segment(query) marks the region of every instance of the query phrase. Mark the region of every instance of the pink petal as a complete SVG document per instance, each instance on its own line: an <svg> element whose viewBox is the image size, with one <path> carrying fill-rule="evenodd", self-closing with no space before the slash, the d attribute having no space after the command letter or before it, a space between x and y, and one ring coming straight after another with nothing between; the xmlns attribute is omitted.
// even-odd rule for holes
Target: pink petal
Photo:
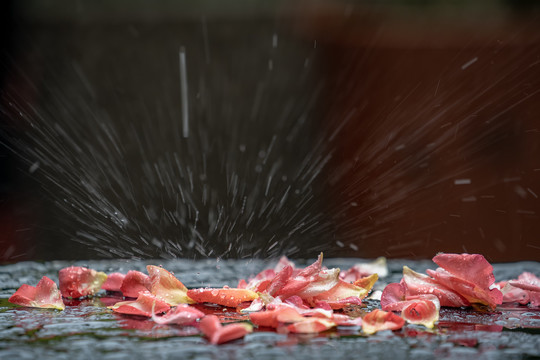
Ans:
<svg viewBox="0 0 540 360"><path fill-rule="evenodd" d="M437 282L451 289L466 299L471 303L479 303L495 308L497 304L502 304L503 296L502 292L499 289L495 288L490 289L481 287L464 279L454 276L442 268L439 268L435 271L428 269L427 273L433 277Z"/></svg>
<svg viewBox="0 0 540 360"><path fill-rule="evenodd" d="M130 270L125 276L122 282L120 289L125 297L137 298L141 292L149 291L150 287L150 280L149 276L141 272L133 270Z"/></svg>
<svg viewBox="0 0 540 360"><path fill-rule="evenodd" d="M294 263L287 258L286 256L282 256L274 268L275 273L277 273L287 266L289 266L294 269L295 267Z"/></svg>
<svg viewBox="0 0 540 360"><path fill-rule="evenodd" d="M165 324L188 325L193 323L197 320L206 315L199 310L193 307L186 304L181 304L174 308L169 311L164 315L160 317L152 314L152 320L159 324Z"/></svg>
<svg viewBox="0 0 540 360"><path fill-rule="evenodd" d="M509 282L500 290L503 294L503 303L515 302L519 302L521 304L528 304L530 301L529 294L530 292L526 290L512 286Z"/></svg>
<svg viewBox="0 0 540 360"><path fill-rule="evenodd" d="M121 286L123 281L125 277L125 275L117 272L109 274L108 275L106 281L102 284L101 288L108 291L117 292L121 292Z"/></svg>
<svg viewBox="0 0 540 360"><path fill-rule="evenodd" d="M369 294L369 290L363 288L339 279L338 279L337 283L330 289L324 292L317 294L312 298L316 301L324 301L328 303L335 303L337 307L341 300L348 299L350 300L344 303L350 302L351 298L355 297L359 300L364 298ZM356 305L357 301L352 300ZM343 306L338 307L342 308Z"/></svg>
<svg viewBox="0 0 540 360"><path fill-rule="evenodd" d="M71 267L64 268L59 271L59 284L60 291L63 297L79 298L81 297L93 295L99 291L102 284L106 281L107 275L102 272L98 272L92 269L88 269L83 267L77 267L73 266Z"/></svg>
<svg viewBox="0 0 540 360"><path fill-rule="evenodd" d="M387 330L397 330L402 328L405 323L405 320L399 316L391 312L387 312L377 309L375 309L369 313L363 318L362 323L362 329L367 335L372 334L378 331Z"/></svg>
<svg viewBox="0 0 540 360"><path fill-rule="evenodd" d="M424 295L424 298L411 299L406 303L408 303L403 309L401 313L401 317L411 324L420 324L430 328L434 327L434 323L438 321L439 317L440 304L438 298L433 295ZM429 296L429 299L425 298Z"/></svg>
<svg viewBox="0 0 540 360"><path fill-rule="evenodd" d="M147 270L149 274L150 282L150 292L170 305L175 306L179 304L190 303L194 303L194 301L187 296L187 289L182 282L181 282L172 274L166 270L164 268L152 265L148 265Z"/></svg>
<svg viewBox="0 0 540 360"><path fill-rule="evenodd" d="M466 279L470 282L475 284L480 287L488 289L495 281L495 278L493 274L493 268L485 258L479 254L438 254L432 259L435 263L453 275L462 279Z"/></svg>
<svg viewBox="0 0 540 360"><path fill-rule="evenodd" d="M290 279L292 275L293 269L290 265L284 267L276 274L269 284L266 290L268 294L273 296L281 290L284 286Z"/></svg>
<svg viewBox="0 0 540 360"><path fill-rule="evenodd" d="M458 307L471 305L467 300L455 291L450 289L442 284L426 275L418 273L405 266L403 268L403 274L402 285L405 286L406 291L406 295L411 295L432 294L438 297L440 302L441 306Z"/></svg>
<svg viewBox="0 0 540 360"><path fill-rule="evenodd" d="M217 332L222 326L219 319L216 315L205 315L199 323L199 328L204 335L209 338L211 338L213 334Z"/></svg>
<svg viewBox="0 0 540 360"><path fill-rule="evenodd" d="M349 269L340 273L340 278L345 281L349 282L353 282L357 280L368 276L374 274L378 274L378 276L383 277L388 276L388 270L385 257L381 257L369 263L360 263L356 264Z"/></svg>
<svg viewBox="0 0 540 360"><path fill-rule="evenodd" d="M223 326L214 333L210 339L210 344L221 344L242 338L247 334L252 332L252 326L246 323L236 323L224 326Z"/></svg>
<svg viewBox="0 0 540 360"><path fill-rule="evenodd" d="M287 330L292 333L318 333L329 329L336 326L336 322L326 319L312 317L314 318L306 318L305 320L291 324L287 326Z"/></svg>
<svg viewBox="0 0 540 360"><path fill-rule="evenodd" d="M332 320L339 326L361 326L362 324L362 319L361 317L353 318L347 315L337 313L333 315Z"/></svg>
<svg viewBox="0 0 540 360"><path fill-rule="evenodd" d="M406 288L400 283L389 283L384 289L381 296L380 302L382 310L387 311L401 311L403 307L399 304L405 300L405 294Z"/></svg>
<svg viewBox="0 0 540 360"><path fill-rule="evenodd" d="M150 317L153 315L151 314L161 313L169 310L170 306L165 302L156 297L147 291L145 292L141 292L136 300L132 301L124 301L116 303L114 306L109 307L115 312L124 314L135 315Z"/></svg>
<svg viewBox="0 0 540 360"><path fill-rule="evenodd" d="M24 284L10 297L8 301L14 304L24 306L30 307L49 308L61 310L66 309L60 293L55 283L48 277L44 276L38 283L36 287L31 286Z"/></svg>

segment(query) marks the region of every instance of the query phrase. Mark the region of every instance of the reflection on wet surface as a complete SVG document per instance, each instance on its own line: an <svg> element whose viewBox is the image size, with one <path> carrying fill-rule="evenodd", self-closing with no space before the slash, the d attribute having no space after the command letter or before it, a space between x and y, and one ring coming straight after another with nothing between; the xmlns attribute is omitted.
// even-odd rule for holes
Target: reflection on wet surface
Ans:
<svg viewBox="0 0 540 360"><path fill-rule="evenodd" d="M0 267L0 358L103 358L107 359L166 357L200 358L274 358L278 356L301 358L340 358L361 353L364 358L406 358L417 359L432 358L519 359L540 356L540 309L516 304L505 304L493 310L482 308L441 309L440 320L434 329L429 330L421 326L409 325L398 331L384 331L368 337L361 334L360 329L353 327L338 327L333 330L313 335L286 334L263 328L257 329L242 340L216 347L208 344L195 326L160 325L144 317L126 316L112 313L107 307L123 299L117 294L100 293L98 297L81 300L68 300L64 312L16 307L8 303L7 298L23 283L35 283L45 274L57 282L57 271L71 263L64 262L45 263L20 263ZM194 261L177 260L162 263L189 287L235 285L238 279L258 272L269 264L261 260L237 261L221 261L217 272L214 260ZM540 263L524 262L517 264L494 264L496 280L515 277L524 270L540 274ZM142 268L147 264L159 262L89 261L77 264L108 272ZM390 275L377 283L378 288L401 277L401 266L405 263L420 271L431 266L430 262L389 260ZM207 314L215 314L226 322L245 321L247 316L238 314L234 309L217 306L197 305L198 309ZM354 263L354 259L327 259L328 265L344 268ZM366 311L380 307L377 300L365 300Z"/></svg>

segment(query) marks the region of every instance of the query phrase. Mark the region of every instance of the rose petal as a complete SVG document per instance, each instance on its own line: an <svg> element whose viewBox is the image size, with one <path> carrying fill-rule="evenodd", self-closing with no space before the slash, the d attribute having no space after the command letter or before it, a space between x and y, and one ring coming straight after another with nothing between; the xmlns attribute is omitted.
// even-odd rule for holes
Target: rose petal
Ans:
<svg viewBox="0 0 540 360"><path fill-rule="evenodd" d="M248 324L244 323L231 324L226 326L222 326L217 316L213 315L207 315L199 322L199 328L204 335L209 339L211 344L220 344L241 338L252 331L252 327Z"/></svg>
<svg viewBox="0 0 540 360"><path fill-rule="evenodd" d="M464 279L482 288L488 289L495 281L495 278L493 274L493 268L485 258L479 254L446 254L442 253L437 255L433 258L433 261L442 268L451 274L462 279Z"/></svg>
<svg viewBox="0 0 540 360"><path fill-rule="evenodd" d="M81 297L93 295L101 289L101 285L106 281L107 275L102 272L98 272L92 269L88 269L83 267L77 267L73 266L71 267L64 268L59 271L59 284L60 291L63 297L79 298Z"/></svg>
<svg viewBox="0 0 540 360"><path fill-rule="evenodd" d="M101 288L108 291L117 292L121 292L121 286L124 279L125 278L125 274L124 274L116 272L114 273L108 274L106 281L102 284Z"/></svg>
<svg viewBox="0 0 540 360"><path fill-rule="evenodd" d="M406 303L408 303L403 309L401 313L401 317L410 323L423 325L429 328L433 328L434 324L439 320L440 303L437 297L433 295L424 295L424 298L411 299Z"/></svg>
<svg viewBox="0 0 540 360"><path fill-rule="evenodd" d="M387 330L397 330L402 328L405 323L405 320L399 316L391 312L387 312L379 309L375 309L366 315L362 320L362 328L363 332L369 335L374 333L378 331Z"/></svg>
<svg viewBox="0 0 540 360"><path fill-rule="evenodd" d="M371 262L367 263L359 263L354 265L349 269L340 273L340 278L345 281L350 282L354 282L369 275L376 274L380 277L385 277L388 275L388 271L386 258L380 257L375 260Z"/></svg>
<svg viewBox="0 0 540 360"><path fill-rule="evenodd" d="M432 294L438 297L440 302L441 306L458 307L465 306L469 306L471 303L455 291L450 289L442 284L426 275L418 273L405 266L403 268L403 274L402 285L405 286L406 291L406 295L411 295Z"/></svg>
<svg viewBox="0 0 540 360"><path fill-rule="evenodd" d="M147 270L149 274L150 282L150 292L170 305L175 306L179 304L194 303L187 295L187 289L182 282L181 282L172 274L166 270L164 268L152 265L148 265Z"/></svg>
<svg viewBox="0 0 540 360"><path fill-rule="evenodd" d="M141 272L133 270L130 270L125 276L122 282L120 289L125 297L137 298L141 292L150 291L150 280L149 276Z"/></svg>
<svg viewBox="0 0 540 360"><path fill-rule="evenodd" d="M145 292L141 292L136 300L132 300L119 302L114 305L109 307L111 309L115 312L124 314L135 315L150 317L153 315L151 314L161 313L169 310L170 306L168 304L147 291Z"/></svg>
<svg viewBox="0 0 540 360"><path fill-rule="evenodd" d="M498 304L502 304L503 296L502 292L496 288L489 289L480 287L473 283L453 275L441 268L439 268L435 271L428 269L427 273L434 278L437 282L454 291L471 303L478 303L486 305L494 309Z"/></svg>
<svg viewBox="0 0 540 360"><path fill-rule="evenodd" d="M241 303L247 301L251 301L259 297L257 293L247 289L227 288L218 289L216 288L200 288L196 289L191 289L187 291L187 296L197 302L202 303L206 302L231 307L236 307Z"/></svg>
<svg viewBox="0 0 540 360"><path fill-rule="evenodd" d="M325 331L336 326L336 322L326 319L313 317L311 318L306 318L302 321L296 322L287 326L287 330L292 333L317 333Z"/></svg>
<svg viewBox="0 0 540 360"><path fill-rule="evenodd" d="M405 294L406 288L400 283L389 283L384 289L381 296L380 302L382 310L387 311L402 311L402 306L403 305L399 304L405 300Z"/></svg>
<svg viewBox="0 0 540 360"><path fill-rule="evenodd" d="M49 308L53 309L64 310L65 308L61 295L57 287L56 283L44 275L38 283L36 287L24 284L9 298L8 302L18 305L29 307Z"/></svg>
<svg viewBox="0 0 540 360"><path fill-rule="evenodd" d="M169 324L184 325L188 325L205 316L205 314L199 310L193 307L186 304L180 304L175 308L170 310L164 315L160 317L153 314L151 319L155 322L159 324Z"/></svg>

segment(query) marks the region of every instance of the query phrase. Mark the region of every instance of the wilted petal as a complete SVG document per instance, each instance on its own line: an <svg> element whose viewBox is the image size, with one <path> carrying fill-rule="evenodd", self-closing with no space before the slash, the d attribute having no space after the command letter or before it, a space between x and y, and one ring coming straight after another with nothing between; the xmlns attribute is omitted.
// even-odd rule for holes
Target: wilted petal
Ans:
<svg viewBox="0 0 540 360"><path fill-rule="evenodd" d="M181 282L172 274L160 266L148 265L147 269L150 279L150 289L151 293L162 299L171 306L175 306L179 304L193 303L194 301L187 296L187 289L182 282Z"/></svg>
<svg viewBox="0 0 540 360"><path fill-rule="evenodd" d="M79 298L81 297L93 295L101 289L101 285L106 281L107 277L105 273L82 267L71 266L71 267L64 268L59 271L59 284L60 291L63 297Z"/></svg>
<svg viewBox="0 0 540 360"><path fill-rule="evenodd" d="M405 320L399 316L391 312L387 312L379 309L375 309L366 315L362 320L362 328L363 332L369 335L374 333L378 331L387 330L397 330L402 328L405 322Z"/></svg>

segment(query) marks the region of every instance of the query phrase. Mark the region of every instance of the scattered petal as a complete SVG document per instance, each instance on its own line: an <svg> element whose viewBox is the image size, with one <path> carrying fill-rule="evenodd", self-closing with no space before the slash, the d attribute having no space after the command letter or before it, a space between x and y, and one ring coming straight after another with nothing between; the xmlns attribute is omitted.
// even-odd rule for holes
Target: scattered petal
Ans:
<svg viewBox="0 0 540 360"><path fill-rule="evenodd" d="M132 300L119 302L114 305L109 307L111 309L115 312L124 314L135 315L150 317L154 314L168 311L170 307L167 303L150 293L151 292L145 291L147 292L141 292L136 300Z"/></svg>
<svg viewBox="0 0 540 360"><path fill-rule="evenodd" d="M64 310L65 308L61 295L57 287L56 283L44 275L38 283L36 287L24 284L9 298L8 302L18 305L29 307L48 308L60 310Z"/></svg>
<svg viewBox="0 0 540 360"><path fill-rule="evenodd" d="M106 281L107 277L105 273L82 267L71 266L71 267L64 268L59 271L59 286L62 296L68 298L77 298L94 295L96 293L101 289L102 284Z"/></svg>
<svg viewBox="0 0 540 360"><path fill-rule="evenodd" d="M121 292L121 286L124 279L126 275L116 272L114 273L108 274L106 281L102 284L101 288L108 291L115 292Z"/></svg>
<svg viewBox="0 0 540 360"><path fill-rule="evenodd" d="M166 270L164 268L152 265L148 265L147 270L149 274L150 282L150 292L170 305L175 306L181 304L187 304L195 302L187 296L187 289L182 282L181 282L172 274Z"/></svg>
<svg viewBox="0 0 540 360"><path fill-rule="evenodd" d="M247 301L251 301L258 298L260 296L255 292L247 289L229 288L224 288L220 289L214 288L200 288L196 289L191 289L187 291L187 296L197 302L202 303L206 302L231 307L236 307L243 302Z"/></svg>
<svg viewBox="0 0 540 360"><path fill-rule="evenodd" d="M340 273L340 278L345 281L350 282L354 282L362 278L364 278L374 274L376 274L380 277L385 277L388 275L388 271L386 258L380 257L375 260L371 262L367 263L360 263L356 264L349 269Z"/></svg>
<svg viewBox="0 0 540 360"><path fill-rule="evenodd" d="M391 312L387 312L379 309L375 309L366 315L362 320L362 328L363 332L369 335L374 333L378 331L387 330L397 330L402 328L405 322L405 320L399 316Z"/></svg>
<svg viewBox="0 0 540 360"><path fill-rule="evenodd" d="M423 325L429 328L433 328L434 324L439 320L440 303L437 297L433 295L422 295L424 296L419 296L415 299L408 298L407 304L403 309L401 313L401 317L410 323Z"/></svg>
<svg viewBox="0 0 540 360"><path fill-rule="evenodd" d="M252 332L252 326L246 323L236 323L224 326L222 326L217 316L213 315L207 315L200 321L199 328L209 340L211 344L220 344L242 338L248 333Z"/></svg>
<svg viewBox="0 0 540 360"><path fill-rule="evenodd" d="M325 331L336 326L335 322L331 320L320 318L313 317L311 318L306 318L302 321L296 322L287 326L287 330L292 333L317 333Z"/></svg>
<svg viewBox="0 0 540 360"><path fill-rule="evenodd" d="M197 320L205 316L205 314L199 310L193 307L186 304L179 304L177 307L170 310L164 315L159 317L152 313L152 320L157 323L160 324L188 325L193 323Z"/></svg>
<svg viewBox="0 0 540 360"><path fill-rule="evenodd" d="M149 276L141 272L133 270L130 270L125 276L122 282L120 289L125 297L137 298L141 292L150 291L150 280Z"/></svg>

